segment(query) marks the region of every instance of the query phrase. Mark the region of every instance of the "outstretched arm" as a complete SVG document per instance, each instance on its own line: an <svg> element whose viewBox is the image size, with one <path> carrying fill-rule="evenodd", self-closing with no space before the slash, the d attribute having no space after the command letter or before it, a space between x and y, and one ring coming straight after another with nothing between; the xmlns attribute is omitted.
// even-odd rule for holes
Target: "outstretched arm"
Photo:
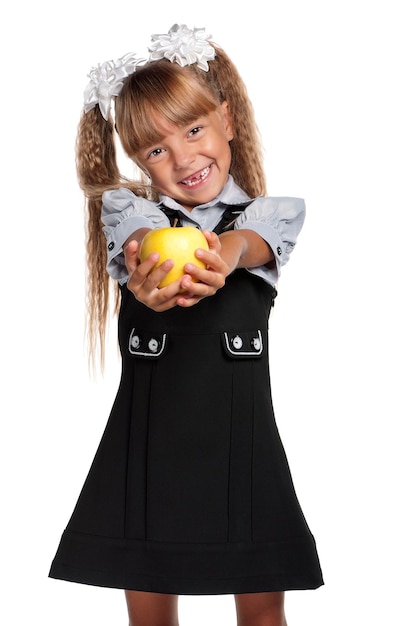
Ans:
<svg viewBox="0 0 416 626"><path fill-rule="evenodd" d="M268 243L262 237L252 230L246 229L223 232L219 237L221 244L221 256L228 264L231 271L238 268L251 268L266 265L273 262L274 256Z"/></svg>
<svg viewBox="0 0 416 626"><path fill-rule="evenodd" d="M198 249L195 255L207 265L207 269L201 269L192 264L188 264L184 267L187 274L181 281L182 288L186 290L185 294L177 299L177 304L183 307L192 306L205 297L212 295L225 284L226 277L238 268L251 268L269 264L273 262L274 256L268 244L255 231L241 229L241 230L222 233L219 237L211 232L204 232L211 249L207 251ZM193 282L192 277L197 281Z"/></svg>

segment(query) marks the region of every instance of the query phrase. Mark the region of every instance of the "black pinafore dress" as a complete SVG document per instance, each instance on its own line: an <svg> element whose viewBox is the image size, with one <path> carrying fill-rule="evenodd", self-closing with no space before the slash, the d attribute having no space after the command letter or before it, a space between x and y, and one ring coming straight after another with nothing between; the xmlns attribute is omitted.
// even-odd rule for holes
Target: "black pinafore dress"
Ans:
<svg viewBox="0 0 416 626"><path fill-rule="evenodd" d="M176 308L159 314L138 302L126 286L121 287L122 300L119 318L119 340L122 357L121 381L109 420L90 470L51 567L50 577L88 584L142 591L177 594L216 594L313 589L323 584L315 543L296 496L285 454L277 429L272 405L268 359L268 319L276 292L268 283L242 269L229 276L223 289L189 309Z"/></svg>

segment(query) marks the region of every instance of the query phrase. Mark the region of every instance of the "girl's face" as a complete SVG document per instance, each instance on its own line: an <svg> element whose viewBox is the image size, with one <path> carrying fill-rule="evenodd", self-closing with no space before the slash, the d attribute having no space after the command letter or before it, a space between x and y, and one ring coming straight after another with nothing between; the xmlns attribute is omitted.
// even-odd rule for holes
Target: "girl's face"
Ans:
<svg viewBox="0 0 416 626"><path fill-rule="evenodd" d="M167 121L159 115L155 114L156 125L161 135L161 140L140 150L137 156L138 163L149 175L153 184L160 192L174 199L190 212L197 205L211 201L220 193L227 181L231 162L231 154L229 142L233 137L232 126L227 103L225 102L213 111L197 119L186 127L179 127Z"/></svg>

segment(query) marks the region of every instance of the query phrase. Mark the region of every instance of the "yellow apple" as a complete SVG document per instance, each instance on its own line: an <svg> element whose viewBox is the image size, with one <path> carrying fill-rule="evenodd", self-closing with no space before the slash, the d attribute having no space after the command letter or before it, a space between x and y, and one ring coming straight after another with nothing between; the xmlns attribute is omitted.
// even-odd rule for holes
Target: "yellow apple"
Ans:
<svg viewBox="0 0 416 626"><path fill-rule="evenodd" d="M207 241L201 231L195 227L190 226L188 227L170 227L151 230L144 237L141 244L139 256L141 262L153 252L159 252L160 258L155 267L157 267L167 259L173 260L175 264L174 266L159 284L159 287L165 287L180 278L185 274L184 269L185 264L190 262L199 267L204 268L206 267L204 263L195 257L195 250L198 248L209 249Z"/></svg>

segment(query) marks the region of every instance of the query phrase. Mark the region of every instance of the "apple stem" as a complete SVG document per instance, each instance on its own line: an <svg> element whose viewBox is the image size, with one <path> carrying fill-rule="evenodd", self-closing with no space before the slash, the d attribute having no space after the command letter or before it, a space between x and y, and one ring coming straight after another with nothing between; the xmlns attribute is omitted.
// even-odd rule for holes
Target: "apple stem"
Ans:
<svg viewBox="0 0 416 626"><path fill-rule="evenodd" d="M177 226L178 222L179 221L177 217L175 217L173 223L172 227L175 228Z"/></svg>

